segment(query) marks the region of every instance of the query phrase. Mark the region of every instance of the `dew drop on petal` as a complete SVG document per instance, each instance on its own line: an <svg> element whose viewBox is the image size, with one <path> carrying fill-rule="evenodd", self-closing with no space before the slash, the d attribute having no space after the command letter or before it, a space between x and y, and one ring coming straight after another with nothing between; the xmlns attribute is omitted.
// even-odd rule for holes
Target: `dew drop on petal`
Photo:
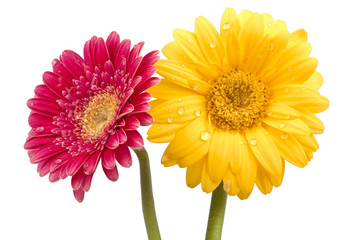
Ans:
<svg viewBox="0 0 360 240"><path fill-rule="evenodd" d="M271 116L272 116L272 112L270 112L266 115Z"/></svg>
<svg viewBox="0 0 360 240"><path fill-rule="evenodd" d="M171 116L169 117L168 117L167 121L170 123L172 123L174 118Z"/></svg>
<svg viewBox="0 0 360 240"><path fill-rule="evenodd" d="M268 49L270 51L274 49L274 45L273 44L269 44Z"/></svg>
<svg viewBox="0 0 360 240"><path fill-rule="evenodd" d="M184 107L183 109L182 107L178 109L178 114L180 115L184 114Z"/></svg>
<svg viewBox="0 0 360 240"><path fill-rule="evenodd" d="M38 127L35 129L35 132L40 133L44 131L44 127L42 126Z"/></svg>
<svg viewBox="0 0 360 240"><path fill-rule="evenodd" d="M62 159L59 159L55 160L55 163L57 164L61 163Z"/></svg>
<svg viewBox="0 0 360 240"><path fill-rule="evenodd" d="M195 116L200 117L201 113L200 109L196 109L194 112Z"/></svg>
<svg viewBox="0 0 360 240"><path fill-rule="evenodd" d="M265 131L264 133L266 136L269 135L269 132Z"/></svg>
<svg viewBox="0 0 360 240"><path fill-rule="evenodd" d="M183 67L185 67L185 64L183 63L180 65Z"/></svg>
<svg viewBox="0 0 360 240"><path fill-rule="evenodd" d="M229 180L225 182L223 186L223 188L227 193L229 191L231 187L230 180Z"/></svg>
<svg viewBox="0 0 360 240"><path fill-rule="evenodd" d="M291 92L290 91L289 88L285 88L284 92L287 93Z"/></svg>
<svg viewBox="0 0 360 240"><path fill-rule="evenodd" d="M228 22L227 24L223 24L222 28L225 30L229 29L230 28L230 24Z"/></svg>
<svg viewBox="0 0 360 240"><path fill-rule="evenodd" d="M251 145L256 146L258 143L259 142L255 139L252 139L250 142Z"/></svg>
<svg viewBox="0 0 360 240"><path fill-rule="evenodd" d="M210 133L207 131L203 131L201 134L201 139L205 141L209 139L210 137Z"/></svg>
<svg viewBox="0 0 360 240"><path fill-rule="evenodd" d="M286 119L290 119L290 115L286 115L285 118Z"/></svg>
<svg viewBox="0 0 360 240"><path fill-rule="evenodd" d="M177 100L180 102L183 100L180 98Z"/></svg>
<svg viewBox="0 0 360 240"><path fill-rule="evenodd" d="M297 78L294 77L292 77L291 80L293 81Z"/></svg>
<svg viewBox="0 0 360 240"><path fill-rule="evenodd" d="M280 124L279 128L280 127L282 129L286 127L286 126L284 123Z"/></svg>
<svg viewBox="0 0 360 240"><path fill-rule="evenodd" d="M287 139L288 138L288 134L285 133L281 135L282 140L283 139Z"/></svg>
<svg viewBox="0 0 360 240"><path fill-rule="evenodd" d="M194 85L193 89L196 91L198 91L199 87L198 85Z"/></svg>
<svg viewBox="0 0 360 240"><path fill-rule="evenodd" d="M193 39L191 38L189 38L188 41L190 43L192 43Z"/></svg>
<svg viewBox="0 0 360 240"><path fill-rule="evenodd" d="M216 43L215 42L211 42L210 45L211 48L215 48L216 47Z"/></svg>

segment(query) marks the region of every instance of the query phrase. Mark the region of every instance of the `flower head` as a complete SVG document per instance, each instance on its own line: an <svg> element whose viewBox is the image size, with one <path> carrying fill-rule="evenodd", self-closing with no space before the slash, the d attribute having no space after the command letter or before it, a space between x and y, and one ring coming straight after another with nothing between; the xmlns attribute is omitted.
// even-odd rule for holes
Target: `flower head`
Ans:
<svg viewBox="0 0 360 240"><path fill-rule="evenodd" d="M63 52L59 59L52 60L53 71L43 73L43 84L35 87L35 97L28 101L28 106L31 110L29 118L29 124L32 128L25 144L25 149L27 149L32 163L37 164L40 177L49 174L50 182L54 182L72 175L71 182L75 197L80 202L84 199L84 192L89 190L93 175L100 161L107 177L114 182L118 179L118 173L116 161L123 167L130 167L132 163L129 147L134 148L142 148L143 140L137 129L140 125L145 126L152 124L153 119L147 112L150 108L149 101L152 95L143 91L158 83L159 79L152 76L156 70L154 65L158 58L158 51L151 52L143 57L139 56L143 42L137 44L131 50L131 42L127 40L120 41L120 37L116 32L112 32L105 41L101 38L94 37L85 43L84 50L84 59L74 52L68 50Z"/></svg>
<svg viewBox="0 0 360 240"><path fill-rule="evenodd" d="M186 179L188 187L194 188L200 183L204 192L212 192L222 181L228 195L236 195L243 200L249 197L255 183L263 194L271 193L273 186L280 187L284 174L285 160L299 167L304 167L312 158L314 153L319 147L314 135L324 132L324 125L314 114L328 109L328 100L317 92L323 82L321 74L316 72L317 60L309 56L311 49L304 29L289 33L284 22L278 20L274 21L270 15L254 13L246 10L238 14L232 9L226 9L222 17L219 34L211 23L203 17L196 18L194 32L177 29L173 34L175 41L168 44L162 49L164 54L168 59L157 62L158 73L164 77L158 85L149 90L157 99L153 101L150 113L154 116L155 122L148 132L148 139L153 142L170 142L162 157L162 163L166 166L178 165L187 168Z"/></svg>

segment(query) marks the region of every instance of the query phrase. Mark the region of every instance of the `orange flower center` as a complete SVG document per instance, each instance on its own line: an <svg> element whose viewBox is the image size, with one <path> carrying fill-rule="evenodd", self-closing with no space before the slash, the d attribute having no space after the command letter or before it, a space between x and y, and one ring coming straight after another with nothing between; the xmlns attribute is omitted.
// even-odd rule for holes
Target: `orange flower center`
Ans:
<svg viewBox="0 0 360 240"><path fill-rule="evenodd" d="M221 75L216 79L209 82L212 86L207 97L207 107L211 121L214 124L221 129L232 130L243 130L247 128L250 128L261 123L263 118L264 118L266 109L269 103L269 90L262 81L250 73L246 73L240 70L235 70L231 72Z"/></svg>

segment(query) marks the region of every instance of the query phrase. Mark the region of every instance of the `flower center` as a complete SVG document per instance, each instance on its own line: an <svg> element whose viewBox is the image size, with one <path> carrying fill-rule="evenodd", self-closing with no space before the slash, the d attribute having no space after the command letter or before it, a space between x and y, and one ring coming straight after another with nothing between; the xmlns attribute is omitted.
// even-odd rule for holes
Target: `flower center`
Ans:
<svg viewBox="0 0 360 240"><path fill-rule="evenodd" d="M83 138L88 139L91 141L100 137L104 134L104 130L112 123L116 115L118 107L120 103L117 95L112 91L106 91L98 94L90 98L89 102L84 106L83 110L78 118L79 120L80 134Z"/></svg>
<svg viewBox="0 0 360 240"><path fill-rule="evenodd" d="M269 103L269 91L263 82L250 73L245 73L240 70L235 70L231 72L221 75L216 79L209 82L212 86L207 97L207 107L211 121L214 124L221 129L232 130L243 130L254 126L260 124L265 114L266 109Z"/></svg>

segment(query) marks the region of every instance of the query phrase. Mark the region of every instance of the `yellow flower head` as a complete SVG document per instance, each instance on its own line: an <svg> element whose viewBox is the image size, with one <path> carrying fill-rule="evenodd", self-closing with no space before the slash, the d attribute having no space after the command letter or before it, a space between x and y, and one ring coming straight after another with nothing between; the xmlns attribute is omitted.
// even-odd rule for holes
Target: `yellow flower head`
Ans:
<svg viewBox="0 0 360 240"><path fill-rule="evenodd" d="M175 41L168 44L162 49L164 54L168 59L157 62L158 73L163 77L160 83L149 90L156 99L152 103L151 114L155 117L155 122L148 132L148 139L153 142L170 142L162 158L162 163L166 166L178 165L187 168L186 179L188 187L194 188L200 183L204 192L210 193L223 181L225 191L230 195L237 195L241 200L249 197L255 183L263 194L271 193L273 186L280 187L284 174L285 160L299 167L304 167L312 158L313 154L319 147L314 135L324 132L324 125L314 114L326 110L329 105L328 100L317 92L323 82L321 74L316 72L317 60L309 56L311 47L307 40L307 34L303 29L289 33L285 23L278 20L274 21L270 15L254 13L246 10L237 15L233 9L226 9L222 17L219 34L213 25L203 17L196 18L194 32L177 29L173 32Z"/></svg>

